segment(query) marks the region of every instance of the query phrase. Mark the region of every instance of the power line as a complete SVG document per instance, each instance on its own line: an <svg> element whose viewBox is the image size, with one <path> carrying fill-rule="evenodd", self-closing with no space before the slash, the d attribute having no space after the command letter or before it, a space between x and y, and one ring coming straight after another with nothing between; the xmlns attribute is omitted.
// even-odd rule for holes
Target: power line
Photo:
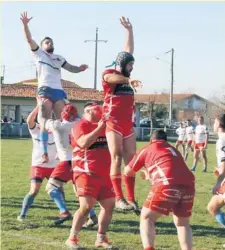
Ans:
<svg viewBox="0 0 225 250"><path fill-rule="evenodd" d="M87 42L95 42L95 63L94 78L94 89L97 89L97 68L98 52L98 43L101 42L107 43L107 40L99 40L98 37L98 28L96 28L96 36L95 40L87 40L83 41L86 43Z"/></svg>

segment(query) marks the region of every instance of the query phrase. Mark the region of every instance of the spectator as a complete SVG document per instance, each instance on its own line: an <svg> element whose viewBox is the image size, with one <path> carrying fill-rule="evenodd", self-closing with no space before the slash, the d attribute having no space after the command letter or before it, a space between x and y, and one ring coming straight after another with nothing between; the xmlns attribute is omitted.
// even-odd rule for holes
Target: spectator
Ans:
<svg viewBox="0 0 225 250"><path fill-rule="evenodd" d="M21 124L26 123L26 122L23 116L21 116Z"/></svg>
<svg viewBox="0 0 225 250"><path fill-rule="evenodd" d="M4 116L3 122L6 123L8 122L8 120L6 116Z"/></svg>

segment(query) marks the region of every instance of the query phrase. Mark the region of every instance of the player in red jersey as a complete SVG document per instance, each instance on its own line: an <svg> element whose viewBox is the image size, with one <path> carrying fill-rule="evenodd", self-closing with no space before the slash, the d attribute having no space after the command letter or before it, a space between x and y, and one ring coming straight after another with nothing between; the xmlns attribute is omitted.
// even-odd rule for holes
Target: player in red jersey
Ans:
<svg viewBox="0 0 225 250"><path fill-rule="evenodd" d="M167 142L167 138L166 134L163 130L153 131L151 142L137 153L129 164L124 168L124 174L128 176L132 176L140 169L145 166L147 172L152 185L151 189L148 195L141 212L140 229L143 246L145 250L154 250L155 232L155 222L163 215L168 215L172 210L174 222L177 228L179 242L182 250L188 250L192 249L192 230L189 223L189 219L191 215L195 192L195 186L194 184L195 180L194 176L188 168L184 161L184 160L179 151L177 150Z"/></svg>
<svg viewBox="0 0 225 250"><path fill-rule="evenodd" d="M124 210L138 210L138 207L134 197L135 177L124 177L125 185L127 193L127 201L124 197L121 185L121 164L123 159L126 165L131 160L136 150L136 140L135 133L133 129L133 123L132 119L133 115L134 99L134 89L142 85L139 81L130 79L130 74L133 69L134 59L133 55L134 48L133 33L132 26L128 19L122 17L120 21L127 31L127 38L124 51L119 53L116 60L113 65L115 65L115 69L108 69L103 72L102 79L103 77L102 83L104 91L104 95L103 114L106 121L106 135L110 153L111 155L111 170L110 174L116 196L116 208Z"/></svg>
<svg viewBox="0 0 225 250"><path fill-rule="evenodd" d="M110 221L111 223L112 214L115 203L115 196L110 176L110 168L111 160L106 138L105 133L105 122L101 120L102 114L102 107L94 103L87 103L84 108L84 114L82 119L76 124L74 126L71 131L71 143L73 150L72 160L73 176L73 180L76 186L77 194L79 197L80 208L75 212L72 226L69 238L67 239L66 244L69 248L77 249L79 248L78 241L78 236L86 217L97 201L100 203L101 209L98 218L98 228L97 239L95 243L96 247L110 248L112 247L108 241L106 234Z"/></svg>

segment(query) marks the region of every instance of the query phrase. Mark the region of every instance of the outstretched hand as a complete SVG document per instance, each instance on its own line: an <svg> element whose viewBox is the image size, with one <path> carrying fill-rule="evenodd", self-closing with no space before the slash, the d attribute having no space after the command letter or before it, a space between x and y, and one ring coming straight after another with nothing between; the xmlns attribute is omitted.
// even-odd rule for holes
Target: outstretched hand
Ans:
<svg viewBox="0 0 225 250"><path fill-rule="evenodd" d="M81 71L86 71L84 70L88 69L88 65L84 64L80 65L79 67Z"/></svg>
<svg viewBox="0 0 225 250"><path fill-rule="evenodd" d="M142 84L141 81L133 79L130 79L129 83L134 90L136 92L137 92L136 88L142 88Z"/></svg>
<svg viewBox="0 0 225 250"><path fill-rule="evenodd" d="M24 25L27 25L33 17L29 18L27 16L27 12L24 12L21 14L21 18L20 18Z"/></svg>
<svg viewBox="0 0 225 250"><path fill-rule="evenodd" d="M133 29L132 28L132 25L129 20L129 18L126 18L122 16L120 19L121 24L125 27L124 28L128 29L129 30Z"/></svg>

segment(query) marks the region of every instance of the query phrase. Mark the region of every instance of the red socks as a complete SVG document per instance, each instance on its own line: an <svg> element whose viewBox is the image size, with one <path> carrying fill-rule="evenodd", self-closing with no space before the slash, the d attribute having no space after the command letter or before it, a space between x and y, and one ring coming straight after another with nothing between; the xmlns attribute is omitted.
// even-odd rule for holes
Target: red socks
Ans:
<svg viewBox="0 0 225 250"><path fill-rule="evenodd" d="M124 176L124 180L126 191L127 197L127 201L134 201L135 199L134 195L135 181L135 177L132 177Z"/></svg>
<svg viewBox="0 0 225 250"><path fill-rule="evenodd" d="M123 196L122 185L121 174L115 174L117 175L112 175L110 176L114 190L116 198L116 200L119 200L125 196Z"/></svg>
<svg viewBox="0 0 225 250"><path fill-rule="evenodd" d="M155 250L154 247L146 247L148 248L144 248L144 250Z"/></svg>

